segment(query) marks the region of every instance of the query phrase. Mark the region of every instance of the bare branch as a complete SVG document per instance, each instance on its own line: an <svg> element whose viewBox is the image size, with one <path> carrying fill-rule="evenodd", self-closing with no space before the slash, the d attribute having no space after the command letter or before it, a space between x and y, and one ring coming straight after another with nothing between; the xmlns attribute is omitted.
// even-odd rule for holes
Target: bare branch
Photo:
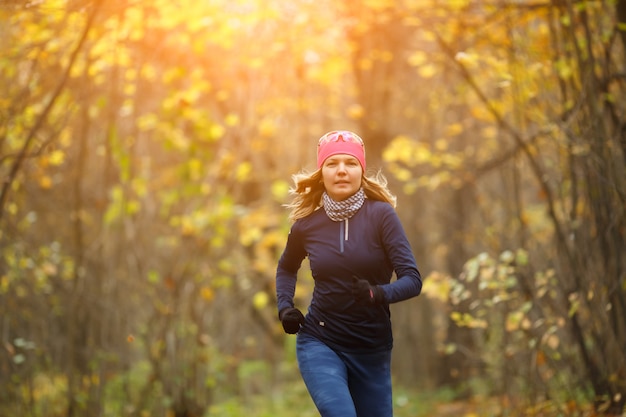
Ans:
<svg viewBox="0 0 626 417"><path fill-rule="evenodd" d="M4 213L4 209L11 186L15 178L28 154L32 143L38 131L40 130L66 85L71 70L86 40L95 18L98 12L101 2L94 2L92 11L88 18L80 38L70 57L68 64L51 97L44 109L37 119L26 138L24 144L7 177L2 182L2 188L0 192L0 221Z"/></svg>

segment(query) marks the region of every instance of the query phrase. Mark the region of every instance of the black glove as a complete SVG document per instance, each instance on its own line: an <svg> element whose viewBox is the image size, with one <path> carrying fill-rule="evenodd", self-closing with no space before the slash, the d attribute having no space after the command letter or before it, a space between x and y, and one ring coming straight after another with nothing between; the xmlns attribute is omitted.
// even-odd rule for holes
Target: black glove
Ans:
<svg viewBox="0 0 626 417"><path fill-rule="evenodd" d="M354 297L358 302L366 304L382 304L385 302L385 298L383 290L378 286L372 285L366 280L353 276L353 280L352 291Z"/></svg>
<svg viewBox="0 0 626 417"><path fill-rule="evenodd" d="M290 308L285 308L279 312L279 319L281 320L284 331L288 334L297 334L304 322L304 315L297 309L292 307Z"/></svg>

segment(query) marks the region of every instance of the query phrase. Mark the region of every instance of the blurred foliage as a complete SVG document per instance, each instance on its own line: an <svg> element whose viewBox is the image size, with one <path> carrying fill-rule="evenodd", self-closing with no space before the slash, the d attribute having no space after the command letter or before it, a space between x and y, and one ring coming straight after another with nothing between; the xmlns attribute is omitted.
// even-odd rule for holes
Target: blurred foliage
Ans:
<svg viewBox="0 0 626 417"><path fill-rule="evenodd" d="M423 298L394 307L397 415L579 415L622 412L626 396L626 267L624 54L626 1L497 2L410 0L329 1L241 0L123 2L119 0L45 0L36 2L0 1L0 262L0 414L40 416L264 415L315 415L294 363L293 338L286 338L276 318L273 281L275 266L289 231L286 209L291 175L302 168L314 169L315 138L338 127L357 130L367 143L368 167L383 169L400 200L399 210L426 281ZM295 302L305 308L313 281L304 264Z"/></svg>

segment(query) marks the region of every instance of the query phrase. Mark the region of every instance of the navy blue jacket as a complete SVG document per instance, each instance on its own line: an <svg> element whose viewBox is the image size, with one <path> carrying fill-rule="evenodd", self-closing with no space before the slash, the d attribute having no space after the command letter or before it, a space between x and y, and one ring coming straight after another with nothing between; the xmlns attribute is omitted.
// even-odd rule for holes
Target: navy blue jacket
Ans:
<svg viewBox="0 0 626 417"><path fill-rule="evenodd" d="M312 299L305 318L305 323L299 332L310 334L335 349L346 352L371 352L391 349L393 343L389 305L418 295L421 291L422 281L408 240L395 210L389 203L366 199L359 211L349 220L338 222L331 221L323 209L319 209L308 216L298 220L293 224L283 253L278 263L276 278L277 306L279 311L287 307L293 307L297 273L305 257L308 257L315 284ZM366 279L372 284L380 285L384 292L386 303L382 305L365 305L355 302L352 293L352 275ZM391 282L394 271L397 279Z"/></svg>

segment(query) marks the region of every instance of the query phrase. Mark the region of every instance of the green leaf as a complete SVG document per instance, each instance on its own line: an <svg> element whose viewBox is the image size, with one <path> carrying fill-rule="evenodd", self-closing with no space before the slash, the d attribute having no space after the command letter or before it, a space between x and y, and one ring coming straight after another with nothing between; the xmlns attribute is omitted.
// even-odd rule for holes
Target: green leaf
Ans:
<svg viewBox="0 0 626 417"><path fill-rule="evenodd" d="M518 266L524 266L528 265L529 257L528 258L528 253L526 250L522 249L518 249L516 252L516 256L515 261Z"/></svg>

